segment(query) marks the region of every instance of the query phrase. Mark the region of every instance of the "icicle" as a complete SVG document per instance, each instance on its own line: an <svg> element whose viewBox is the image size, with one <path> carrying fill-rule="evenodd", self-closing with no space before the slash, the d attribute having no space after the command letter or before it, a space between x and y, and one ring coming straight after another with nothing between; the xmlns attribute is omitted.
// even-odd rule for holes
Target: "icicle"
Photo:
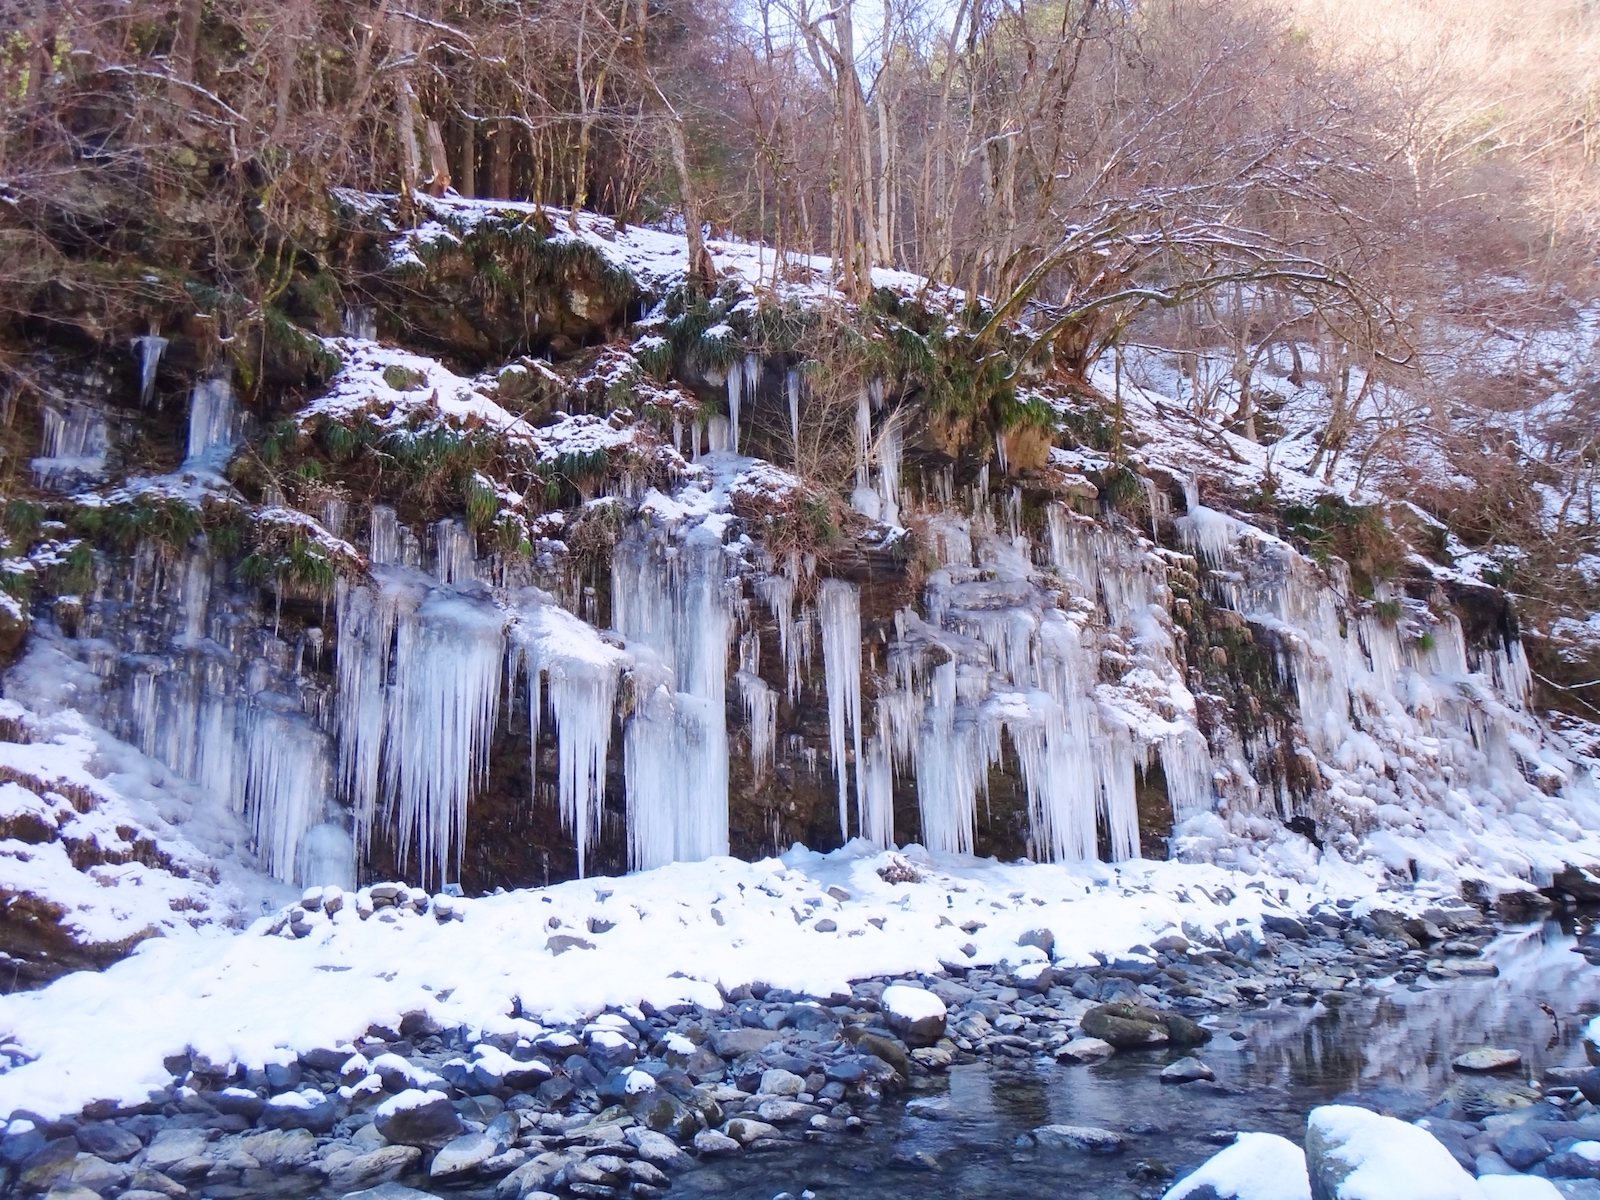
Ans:
<svg viewBox="0 0 1600 1200"><path fill-rule="evenodd" d="M331 496L325 500L323 508L324 526L335 538L343 538L348 516L348 502L343 496Z"/></svg>
<svg viewBox="0 0 1600 1200"><path fill-rule="evenodd" d="M515 632L527 673L533 749L533 771L537 773L537 747L541 718L541 679L545 680L556 727L558 750L558 800L564 827L575 837L579 877L584 877L589 844L598 837L602 812L607 759L618 678L624 655L603 640L593 628L542 596L522 603Z"/></svg>
<svg viewBox="0 0 1600 1200"><path fill-rule="evenodd" d="M340 825L325 823L311 827L301 840L295 881L303 886L337 886L349 891L356 887L355 850L351 834Z"/></svg>
<svg viewBox="0 0 1600 1200"><path fill-rule="evenodd" d="M345 306L342 315L342 331L346 337L375 343L377 339L375 307L369 304L351 304Z"/></svg>
<svg viewBox="0 0 1600 1200"><path fill-rule="evenodd" d="M786 693L791 704L797 699L801 678L799 649L797 644L793 606L796 582L791 576L782 574L769 574L757 578L755 585L757 593L767 604L778 627L780 656L785 666Z"/></svg>
<svg viewBox="0 0 1600 1200"><path fill-rule="evenodd" d="M182 595L182 613L184 620L184 637L191 642L199 641L207 635L207 614L211 584L211 564L208 556L203 553L190 553L185 566Z"/></svg>
<svg viewBox="0 0 1600 1200"><path fill-rule="evenodd" d="M443 583L452 584L474 580L476 576L476 554L475 539L470 529L463 522L446 519L435 523L436 545L435 576Z"/></svg>
<svg viewBox="0 0 1600 1200"><path fill-rule="evenodd" d="M860 764L862 753L860 682L861 654L859 591L854 585L842 580L829 579L822 582L819 595L819 615L821 624L828 705L830 750L837 782L841 839L849 840L848 825L846 735L848 727L853 739L855 761ZM858 824L862 814L862 782L858 764L856 779Z"/></svg>
<svg viewBox="0 0 1600 1200"><path fill-rule="evenodd" d="M243 812L253 831L257 853L268 873L285 882L295 882L301 842L309 830L324 820L329 794L330 775L326 737L296 713L271 707L283 701L271 693L261 693L252 705L249 717L243 795Z"/></svg>
<svg viewBox="0 0 1600 1200"><path fill-rule="evenodd" d="M708 419L706 429L708 453L724 452L730 450L730 423L728 418L716 413Z"/></svg>
<svg viewBox="0 0 1600 1200"><path fill-rule="evenodd" d="M868 393L865 388L857 393L856 414L856 488L865 489L870 486L869 467L869 458L872 434L872 427Z"/></svg>
<svg viewBox="0 0 1600 1200"><path fill-rule="evenodd" d="M897 413L885 423L877 444L877 455L879 466L878 488L881 501L879 508L879 519L885 524L896 527L900 521L900 483L902 440L900 424Z"/></svg>
<svg viewBox="0 0 1600 1200"><path fill-rule="evenodd" d="M874 736L866 741L864 755L859 761L858 771L861 782L861 837L884 849L894 845L893 800L893 777L891 757L888 745L880 736Z"/></svg>
<svg viewBox="0 0 1600 1200"><path fill-rule="evenodd" d="M674 449L681 454L684 448L683 439L683 427L681 419L674 414L671 427L672 444Z"/></svg>
<svg viewBox="0 0 1600 1200"><path fill-rule="evenodd" d="M182 470L220 474L237 445L241 432L237 403L230 374L221 373L196 381L192 390L186 457Z"/></svg>
<svg viewBox="0 0 1600 1200"><path fill-rule="evenodd" d="M737 366L729 370L726 381L728 414L727 415L728 427L727 444L725 448L737 452L739 437L740 412L744 377L743 373Z"/></svg>
<svg viewBox="0 0 1600 1200"><path fill-rule="evenodd" d="M750 727L751 757L752 772L759 780L771 765L776 738L777 695L759 676L742 669L736 675Z"/></svg>
<svg viewBox="0 0 1600 1200"><path fill-rule="evenodd" d="M635 708L624 736L630 860L639 869L677 861L693 861L728 853L728 752L724 705L730 625L725 589L726 566L719 536L703 525L690 531L680 543L669 543L663 534L634 528L620 540L613 555L613 620L636 654L634 674Z"/></svg>
<svg viewBox="0 0 1600 1200"><path fill-rule="evenodd" d="M492 605L441 590L426 590L415 576L380 578L371 587L340 587L338 669L340 685L336 720L340 735L339 781L354 803L357 843L366 848L382 797L383 812L396 824L399 855L404 862L415 845L423 878L441 882L460 864L467 800L487 769L488 744L495 725L504 654L503 617Z"/></svg>
<svg viewBox="0 0 1600 1200"><path fill-rule="evenodd" d="M1140 857L1140 846L1135 781L1135 764L1132 746L1126 731L1117 728L1095 742L1094 759L1102 790L1103 813L1106 819L1111 849L1111 861L1119 861Z"/></svg>
<svg viewBox="0 0 1600 1200"><path fill-rule="evenodd" d="M372 566L398 564L401 557L397 522L395 510L387 505L374 505L371 510L369 522L369 558Z"/></svg>
<svg viewBox="0 0 1600 1200"><path fill-rule="evenodd" d="M997 457L1002 473L1010 474L1007 451L1007 441L1005 433L997 433L995 437L995 445Z"/></svg>
<svg viewBox="0 0 1600 1200"><path fill-rule="evenodd" d="M159 362L168 343L167 339L154 333L132 338L132 346L140 361L140 406L148 406L153 396Z"/></svg>
<svg viewBox="0 0 1600 1200"><path fill-rule="evenodd" d="M39 486L52 489L64 489L83 481L100 479L105 473L108 438L106 413L96 405L77 401L62 401L43 404L41 408L43 433L40 457L33 459L30 465Z"/></svg>
<svg viewBox="0 0 1600 1200"><path fill-rule="evenodd" d="M800 376L798 370L791 368L786 373L785 382L792 436L795 469L799 471L801 459L800 432Z"/></svg>

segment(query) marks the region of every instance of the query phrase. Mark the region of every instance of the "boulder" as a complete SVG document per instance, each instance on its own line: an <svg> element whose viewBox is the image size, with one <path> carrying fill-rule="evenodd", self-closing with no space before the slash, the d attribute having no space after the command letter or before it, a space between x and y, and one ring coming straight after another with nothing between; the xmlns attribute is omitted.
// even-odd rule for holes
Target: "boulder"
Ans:
<svg viewBox="0 0 1600 1200"><path fill-rule="evenodd" d="M1305 941L1309 939L1310 935L1304 924L1296 918L1282 915L1268 914L1261 917L1262 928L1268 932L1274 933L1292 940Z"/></svg>
<svg viewBox="0 0 1600 1200"><path fill-rule="evenodd" d="M1364 1109L1340 1104L1315 1108L1308 1117L1305 1153L1312 1200L1482 1200L1483 1193L1472 1176L1464 1171L1447 1149L1425 1129Z"/></svg>
<svg viewBox="0 0 1600 1200"><path fill-rule="evenodd" d="M1526 1171L1535 1164L1549 1157L1553 1149L1546 1139L1526 1124L1512 1126L1501 1131L1494 1138L1496 1150L1509 1165L1519 1171Z"/></svg>
<svg viewBox="0 0 1600 1200"><path fill-rule="evenodd" d="M453 1139L444 1145L435 1156L429 1168L429 1179L439 1182L468 1178L477 1173L484 1162L503 1151L505 1147L486 1133L468 1133Z"/></svg>
<svg viewBox="0 0 1600 1200"><path fill-rule="evenodd" d="M373 1122L384 1137L391 1143L414 1146L426 1150L438 1150L465 1131L459 1115L443 1092L409 1089L381 1103L373 1113Z"/></svg>
<svg viewBox="0 0 1600 1200"><path fill-rule="evenodd" d="M759 1052L778 1038L776 1034L764 1029L741 1028L730 1030L718 1030L711 1035L712 1046L716 1054L722 1059L736 1058L744 1054Z"/></svg>
<svg viewBox="0 0 1600 1200"><path fill-rule="evenodd" d="M277 1130L246 1134L241 1138L240 1148L258 1161L262 1167L280 1173L292 1171L312 1161L317 1148L315 1136L305 1129Z"/></svg>
<svg viewBox="0 0 1600 1200"><path fill-rule="evenodd" d="M1156 1047L1164 1045L1170 1040L1166 1024L1156 1011L1128 1003L1101 1004L1087 1011L1080 1021L1080 1029L1083 1034L1103 1041L1119 1049Z"/></svg>
<svg viewBox="0 0 1600 1200"><path fill-rule="evenodd" d="M1179 1182L1167 1192L1163 1200L1311 1200L1305 1153L1297 1145L1280 1136L1256 1132L1243 1132L1228 1146L1209 1159L1197 1170Z"/></svg>
<svg viewBox="0 0 1600 1200"><path fill-rule="evenodd" d="M1037 928L1026 931L1018 937L1017 942L1018 947L1033 947L1039 949L1048 957L1052 957L1055 943L1053 932L1047 928Z"/></svg>
<svg viewBox="0 0 1600 1200"><path fill-rule="evenodd" d="M905 1049L890 1039L874 1034L865 1034L859 1038L856 1044L858 1051L862 1054L876 1058L892 1067L902 1078L910 1078L910 1058Z"/></svg>
<svg viewBox="0 0 1600 1200"><path fill-rule="evenodd" d="M142 1165L153 1170L165 1172L172 1166L184 1160L205 1154L208 1143L206 1130L167 1128L158 1133L152 1140L146 1152Z"/></svg>

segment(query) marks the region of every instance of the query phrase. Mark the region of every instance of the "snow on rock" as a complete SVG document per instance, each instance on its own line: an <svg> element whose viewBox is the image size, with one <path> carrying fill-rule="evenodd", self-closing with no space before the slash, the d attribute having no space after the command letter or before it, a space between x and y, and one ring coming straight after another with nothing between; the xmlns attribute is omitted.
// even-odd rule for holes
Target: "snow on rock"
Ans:
<svg viewBox="0 0 1600 1200"><path fill-rule="evenodd" d="M1308 1179L1306 1157L1300 1147L1280 1136L1256 1132L1241 1132L1235 1142L1208 1159L1198 1170L1180 1181L1166 1193L1164 1200L1183 1200L1192 1196L1218 1200L1311 1200L1311 1186Z"/></svg>
<svg viewBox="0 0 1600 1200"><path fill-rule="evenodd" d="M1476 1181L1487 1200L1562 1200L1563 1193L1548 1179L1529 1175L1483 1175Z"/></svg>
<svg viewBox="0 0 1600 1200"><path fill-rule="evenodd" d="M913 1046L933 1045L944 1034L947 1012L945 1004L934 994L924 989L902 985L891 985L885 989L880 1001L891 1026Z"/></svg>
<svg viewBox="0 0 1600 1200"><path fill-rule="evenodd" d="M1046 926L1055 932L1054 960L1067 965L1091 965L1095 951L1116 955L1172 932L1218 940L1280 908L1261 888L1230 889L1239 876L1216 866L1142 861L1119 864L1012 864L905 849L921 877L917 883L890 883L877 874L892 856L859 840L826 856L798 847L782 858L749 863L723 857L627 875L455 901L455 920L441 921L408 902L374 908L370 892L400 893L393 884L363 889L332 912L268 915L240 937L189 935L153 939L104 972L69 975L43 990L0 997L0 1029L36 1060L0 1076L0 1111L74 1112L96 1097L136 1103L171 1081L162 1059L189 1049L214 1061L259 1064L276 1055L347 1043L375 1022L394 1024L406 1013L423 1012L440 1025L537 1038L537 1021L578 1021L613 1005L693 1003L720 1010L719 984L729 989L755 981L826 999L856 979L939 972L941 960L981 966L1016 957L1020 936ZM1314 885L1284 883L1293 911L1333 897L1376 893L1376 883L1345 868ZM555 935L580 930L593 947L557 955L547 944ZM1438 899L1424 888L1408 904ZM591 918L612 928L589 935ZM932 1007L916 994L904 1003Z"/></svg>
<svg viewBox="0 0 1600 1200"><path fill-rule="evenodd" d="M52 918L65 937L84 947L120 947L146 937L189 932L203 926L239 926L245 899L235 882L260 895L260 879L247 880L238 859L224 864L232 881L223 883L218 861L230 833L242 843L242 830L230 818L199 801L192 789L154 762L68 711L45 719L14 701L0 701L0 718L28 742L0 741L0 899L25 906L42 920ZM192 821L194 834L212 834L205 853L178 830ZM89 965L66 954L66 963Z"/></svg>
<svg viewBox="0 0 1600 1200"><path fill-rule="evenodd" d="M1419 1127L1354 1106L1329 1105L1313 1109L1307 1122L1306 1161L1315 1200L1483 1200L1484 1194L1477 1181L1465 1172L1441 1142Z"/></svg>

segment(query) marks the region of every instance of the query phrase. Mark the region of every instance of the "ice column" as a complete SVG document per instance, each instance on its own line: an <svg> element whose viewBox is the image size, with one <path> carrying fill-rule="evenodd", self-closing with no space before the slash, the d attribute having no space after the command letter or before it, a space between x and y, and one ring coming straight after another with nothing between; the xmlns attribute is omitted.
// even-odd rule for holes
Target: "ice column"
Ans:
<svg viewBox="0 0 1600 1200"><path fill-rule="evenodd" d="M281 697L262 692L253 702L249 713L242 809L252 829L258 856L269 873L285 882L296 882L302 840L310 829L324 821L331 781L326 737L295 712L287 710Z"/></svg>
<svg viewBox="0 0 1600 1200"><path fill-rule="evenodd" d="M819 617L821 626L828 706L830 751L837 782L841 839L849 839L848 821L846 737L848 732L853 737L854 757L857 764L857 792L858 822L863 814L859 764L862 757L861 701L861 651L859 593L854 585L842 580L830 579L822 582L819 597Z"/></svg>
<svg viewBox="0 0 1600 1200"><path fill-rule="evenodd" d="M793 444L794 464L798 472L801 458L800 437L800 378L798 370L791 368L786 374L785 382Z"/></svg>
<svg viewBox="0 0 1600 1200"><path fill-rule="evenodd" d="M741 670L736 675L750 728L752 771L759 779L772 764L776 737L777 694L759 676L748 670Z"/></svg>
<svg viewBox="0 0 1600 1200"><path fill-rule="evenodd" d="M196 381L192 390L185 470L220 473L231 456L240 434L237 404L230 374L221 373Z"/></svg>
<svg viewBox="0 0 1600 1200"><path fill-rule="evenodd" d="M153 396L159 362L168 343L166 338L154 334L132 338L132 346L140 361L140 404L147 407Z"/></svg>
<svg viewBox="0 0 1600 1200"><path fill-rule="evenodd" d="M522 602L515 632L527 673L534 762L536 772L538 733L541 721L541 692L547 690L556 727L558 747L558 799L564 827L574 834L580 878L585 874L588 846L599 834L613 709L624 654L601 639L592 627L556 605L547 596Z"/></svg>
<svg viewBox="0 0 1600 1200"><path fill-rule="evenodd" d="M728 751L725 719L725 686L730 627L723 550L716 532L702 525L677 539L635 528L619 542L613 557L613 612L616 626L635 653L634 683L635 707L624 736L630 859L635 868L648 868L674 861L693 861L728 853Z"/></svg>

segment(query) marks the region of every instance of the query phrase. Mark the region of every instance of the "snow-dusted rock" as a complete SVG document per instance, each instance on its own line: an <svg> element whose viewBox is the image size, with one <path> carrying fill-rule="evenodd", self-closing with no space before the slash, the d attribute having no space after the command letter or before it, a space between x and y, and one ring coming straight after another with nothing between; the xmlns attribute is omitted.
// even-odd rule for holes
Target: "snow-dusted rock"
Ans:
<svg viewBox="0 0 1600 1200"><path fill-rule="evenodd" d="M1527 1175L1489 1175L1478 1178L1478 1184L1487 1200L1563 1200L1562 1193L1548 1179Z"/></svg>
<svg viewBox="0 0 1600 1200"><path fill-rule="evenodd" d="M1330 1105L1314 1109L1308 1118L1305 1154L1313 1200L1483 1200L1483 1193L1476 1180L1465 1172L1443 1145L1424 1129L1354 1106Z"/></svg>
<svg viewBox="0 0 1600 1200"><path fill-rule="evenodd" d="M373 1122L385 1138L392 1143L416 1146L423 1149L438 1149L464 1132L460 1117L444 1093L432 1090L409 1089L380 1104L373 1112Z"/></svg>
<svg viewBox="0 0 1600 1200"><path fill-rule="evenodd" d="M896 984L884 989L880 1003L890 1025L910 1046L932 1046L944 1035L947 1017L947 1010L944 1002L931 992L924 989Z"/></svg>
<svg viewBox="0 0 1600 1200"><path fill-rule="evenodd" d="M260 1123L270 1129L302 1129L317 1133L328 1133L339 1118L339 1112L333 1098L315 1089L307 1088L297 1092L288 1092L272 1097L261 1110Z"/></svg>
<svg viewBox="0 0 1600 1200"><path fill-rule="evenodd" d="M1165 1196L1163 1200L1311 1200L1305 1153L1286 1138L1266 1133L1246 1132L1239 1134L1236 1141L1210 1158L1196 1171L1178 1182Z"/></svg>

